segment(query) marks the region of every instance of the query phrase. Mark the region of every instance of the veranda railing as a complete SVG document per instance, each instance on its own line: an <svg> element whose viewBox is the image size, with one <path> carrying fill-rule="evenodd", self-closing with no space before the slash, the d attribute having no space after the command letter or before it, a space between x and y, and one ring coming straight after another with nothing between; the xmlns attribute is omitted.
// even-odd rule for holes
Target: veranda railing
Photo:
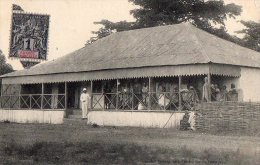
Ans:
<svg viewBox="0 0 260 165"><path fill-rule="evenodd" d="M138 93L130 92L108 93L92 93L92 100L91 109L96 110L151 110L163 110L161 111L168 110L192 110L197 102L198 102L197 95L195 98L194 92L184 91L182 92L150 92Z"/></svg>
<svg viewBox="0 0 260 165"><path fill-rule="evenodd" d="M159 111L174 110L193 110L197 103L201 102L198 97L194 92L188 91L183 91L181 92L154 92L138 93L130 92L108 93L92 93L91 102L91 109L96 110L154 110ZM0 108L5 109L65 109L65 94L23 94L21 95L6 95L0 96ZM227 94L224 98L232 98ZM224 101L229 101L227 100L221 100Z"/></svg>
<svg viewBox="0 0 260 165"><path fill-rule="evenodd" d="M21 95L6 95L0 96L0 108L5 109L65 109L65 94L23 94Z"/></svg>

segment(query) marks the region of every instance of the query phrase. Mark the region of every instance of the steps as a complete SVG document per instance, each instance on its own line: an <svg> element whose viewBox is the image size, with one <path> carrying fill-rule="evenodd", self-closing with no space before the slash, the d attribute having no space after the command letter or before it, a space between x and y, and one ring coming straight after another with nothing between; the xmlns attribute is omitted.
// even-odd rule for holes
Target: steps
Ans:
<svg viewBox="0 0 260 165"><path fill-rule="evenodd" d="M63 120L63 124L71 125L84 126L88 126L87 119L82 119L82 111L78 109L70 109L68 110L69 114L66 119L65 117Z"/></svg>
<svg viewBox="0 0 260 165"><path fill-rule="evenodd" d="M63 124L68 125L72 125L83 126L87 126L88 122L87 119L83 119L79 118L81 119L77 118L64 118L63 120Z"/></svg>
<svg viewBox="0 0 260 165"><path fill-rule="evenodd" d="M80 115L81 117L82 113L82 110L73 110L72 113L72 115Z"/></svg>
<svg viewBox="0 0 260 165"><path fill-rule="evenodd" d="M67 118L68 119L82 119L82 110L78 110L72 109L68 111L70 112Z"/></svg>
<svg viewBox="0 0 260 165"><path fill-rule="evenodd" d="M82 115L68 115L68 119L82 119Z"/></svg>

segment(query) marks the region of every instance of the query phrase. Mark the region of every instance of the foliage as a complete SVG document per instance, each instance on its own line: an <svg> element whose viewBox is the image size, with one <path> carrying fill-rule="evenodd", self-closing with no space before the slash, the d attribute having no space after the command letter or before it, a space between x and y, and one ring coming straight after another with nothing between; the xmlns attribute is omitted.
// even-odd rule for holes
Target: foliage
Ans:
<svg viewBox="0 0 260 165"><path fill-rule="evenodd" d="M252 21L241 21L241 22L245 27L245 29L237 32L245 35L242 39L246 47L247 47L260 52L260 21L259 23Z"/></svg>
<svg viewBox="0 0 260 165"><path fill-rule="evenodd" d="M100 24L104 26L97 31L95 31L91 32L97 36L90 38L91 39L87 41L87 44L90 44L101 38L105 37L111 34L111 33L123 31L134 29L135 29L135 23L131 22L122 21L114 23L108 20L102 20L99 22L94 22L94 24Z"/></svg>
<svg viewBox="0 0 260 165"><path fill-rule="evenodd" d="M88 44L92 43L98 39L102 38L109 35L114 32L149 27L182 23L183 22L189 22L198 27L209 32L217 35L224 38L236 41L238 38L234 38L227 33L225 29L225 20L229 17L234 18L240 14L242 10L240 6L233 4L227 4L225 5L223 0L209 0L211 1L203 0L128 0L139 7L135 9L130 11L130 12L136 20L135 22L128 22L124 21L116 22L112 22L108 20L103 20L99 22L94 23L97 24L104 25L97 31L92 33L97 36L91 38L87 43Z"/></svg>
<svg viewBox="0 0 260 165"><path fill-rule="evenodd" d="M5 56L1 50L0 51L0 75L2 75L13 71L13 69L11 65L7 63L6 64L6 60Z"/></svg>

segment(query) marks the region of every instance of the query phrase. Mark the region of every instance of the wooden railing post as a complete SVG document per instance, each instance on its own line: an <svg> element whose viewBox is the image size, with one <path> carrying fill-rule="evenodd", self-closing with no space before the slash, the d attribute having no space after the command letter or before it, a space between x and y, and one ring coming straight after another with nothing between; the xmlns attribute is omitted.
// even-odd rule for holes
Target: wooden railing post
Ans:
<svg viewBox="0 0 260 165"><path fill-rule="evenodd" d="M118 89L119 84L119 80L117 78L116 87L117 85L116 92L116 109L117 111L119 107L118 106L119 98L118 94L119 96L119 90L118 92L119 87Z"/></svg>
<svg viewBox="0 0 260 165"><path fill-rule="evenodd" d="M179 94L178 92L179 98L179 107L178 108L180 112L182 109L182 105L181 92L182 76L181 78L181 76L177 77L179 78Z"/></svg>
<svg viewBox="0 0 260 165"><path fill-rule="evenodd" d="M3 93L4 85L2 83L1 90L0 103L0 108L2 108L3 97Z"/></svg>
<svg viewBox="0 0 260 165"><path fill-rule="evenodd" d="M32 95L30 93L29 98L30 104L29 107L30 105L29 109L32 109Z"/></svg>
<svg viewBox="0 0 260 165"><path fill-rule="evenodd" d="M64 89L65 93L64 91L65 95L65 106L64 104L65 111L67 111L68 101L68 96L67 87L67 83L66 81L64 85L65 91Z"/></svg>
<svg viewBox="0 0 260 165"><path fill-rule="evenodd" d="M207 78L208 76L208 84L209 88L208 86L209 90L208 88L209 92L209 102L213 101L211 99L212 94L211 89L211 74L209 72Z"/></svg>
<svg viewBox="0 0 260 165"><path fill-rule="evenodd" d="M101 100L103 96L104 101L102 106L104 107L102 107L104 112L105 108L105 104L106 96L104 88L104 81L102 82L101 80L102 91L101 98Z"/></svg>
<svg viewBox="0 0 260 165"><path fill-rule="evenodd" d="M148 110L151 110L151 77L149 77L148 80Z"/></svg>
<svg viewBox="0 0 260 165"><path fill-rule="evenodd" d="M20 102L21 96L21 91L22 85L20 83L20 87L18 97L18 108L21 109L21 100Z"/></svg>
<svg viewBox="0 0 260 165"><path fill-rule="evenodd" d="M12 96L10 94L9 99L9 109L11 109L11 102Z"/></svg>
<svg viewBox="0 0 260 165"><path fill-rule="evenodd" d="M2 95L0 95L0 108L2 108Z"/></svg>
<svg viewBox="0 0 260 165"><path fill-rule="evenodd" d="M42 82L41 87L41 109L43 109L43 102L44 98L43 100L44 94L44 84Z"/></svg>
<svg viewBox="0 0 260 165"><path fill-rule="evenodd" d="M90 108L92 111L93 107L92 108L93 104L93 80L91 80L90 83L90 89L91 87L90 91L91 89L90 93L90 97L91 99L90 104Z"/></svg>
<svg viewBox="0 0 260 165"><path fill-rule="evenodd" d="M137 99L134 93L134 91L133 89L131 93L132 101L132 107L131 107L133 111L135 108L134 105L135 107L134 102L135 104L135 99Z"/></svg>

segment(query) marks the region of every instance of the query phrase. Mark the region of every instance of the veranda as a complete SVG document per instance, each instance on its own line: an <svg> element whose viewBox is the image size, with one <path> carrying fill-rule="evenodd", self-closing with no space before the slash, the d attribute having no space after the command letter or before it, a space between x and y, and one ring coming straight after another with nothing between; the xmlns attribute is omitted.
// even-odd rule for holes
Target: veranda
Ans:
<svg viewBox="0 0 260 165"><path fill-rule="evenodd" d="M6 84L2 85L1 94L1 109L31 109L54 110L66 110L66 116L70 114L72 109L80 109L80 103L79 99L82 89L87 88L88 92L91 96L90 109L93 111L180 111L187 110L191 111L197 103L201 102L202 94L202 90L204 82L204 78L208 76L208 84L218 84L218 87L227 86L238 79L235 77L222 76L207 74L209 75L180 76L164 77L132 78L128 79L97 80L93 81L66 82L54 83L28 84Z"/></svg>

